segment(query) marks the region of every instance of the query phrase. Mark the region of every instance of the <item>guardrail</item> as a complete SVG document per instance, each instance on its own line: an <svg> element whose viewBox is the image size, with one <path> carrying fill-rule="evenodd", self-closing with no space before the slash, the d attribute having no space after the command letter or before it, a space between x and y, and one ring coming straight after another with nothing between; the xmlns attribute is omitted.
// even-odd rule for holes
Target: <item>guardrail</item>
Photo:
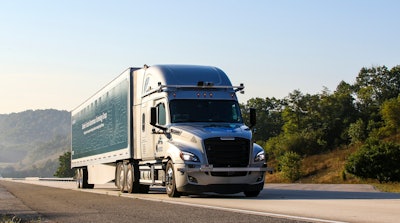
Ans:
<svg viewBox="0 0 400 223"><path fill-rule="evenodd" d="M75 181L75 179L71 177L69 178L48 178L32 177L26 177L24 178L2 178L5 179L18 180L35 181Z"/></svg>

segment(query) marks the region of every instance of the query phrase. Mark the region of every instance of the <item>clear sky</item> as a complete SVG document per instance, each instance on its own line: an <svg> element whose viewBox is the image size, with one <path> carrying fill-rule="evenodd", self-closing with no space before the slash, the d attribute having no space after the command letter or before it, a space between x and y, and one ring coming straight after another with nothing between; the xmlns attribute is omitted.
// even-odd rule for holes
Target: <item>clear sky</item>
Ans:
<svg viewBox="0 0 400 223"><path fill-rule="evenodd" d="M70 0L66 1L42 0L0 0L0 114L31 110L52 108L70 111L114 78L128 67L159 64L196 64L217 66L226 72L235 86L244 82L246 94L238 96L241 103L255 97L269 97L284 98L295 89L312 94L320 93L325 86L333 92L341 80L352 84L362 67L386 65L390 68L400 64L400 1L376 0L291 0L274 1L266 0L185 0L156 1L150 0L132 1Z"/></svg>

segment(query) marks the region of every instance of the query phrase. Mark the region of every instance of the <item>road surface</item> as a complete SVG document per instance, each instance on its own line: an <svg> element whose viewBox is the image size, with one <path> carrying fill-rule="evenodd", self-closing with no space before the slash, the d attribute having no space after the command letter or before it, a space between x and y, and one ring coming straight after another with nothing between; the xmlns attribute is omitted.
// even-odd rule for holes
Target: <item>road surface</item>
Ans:
<svg viewBox="0 0 400 223"><path fill-rule="evenodd" d="M229 219L225 222L252 222L252 218L260 222L269 222L272 217L272 222L276 222L276 218L282 222L343 222L400 222L400 194L378 192L371 185L323 185L301 184L267 184L258 198L247 198L240 194L224 196L216 195L211 195L171 198L167 197L163 188L152 188L149 194L132 194L120 193L112 183L106 185L96 185L94 190L83 190L79 192L87 192L98 194L114 197L134 198L134 202L150 202L149 206L141 204L130 204L134 207L143 207L143 213L150 205L155 211L165 206L178 205L177 213L184 215L186 221L191 217L185 212L195 213L192 209L196 210L195 219L199 218L201 222L220 222L224 219ZM26 183L44 185L67 189L72 192L77 192L74 182L59 182L23 181ZM18 198L31 189L24 192L17 195ZM6 183L0 181L0 185ZM235 216L232 220L229 216ZM12 189L11 185L6 188ZM208 213L215 213L214 215Z"/></svg>

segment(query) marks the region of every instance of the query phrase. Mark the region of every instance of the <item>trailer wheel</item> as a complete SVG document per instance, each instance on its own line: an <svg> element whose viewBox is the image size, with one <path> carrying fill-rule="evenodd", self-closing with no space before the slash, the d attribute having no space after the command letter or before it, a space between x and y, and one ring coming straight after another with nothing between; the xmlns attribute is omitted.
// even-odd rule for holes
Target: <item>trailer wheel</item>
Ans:
<svg viewBox="0 0 400 223"><path fill-rule="evenodd" d="M173 164L171 160L169 161L168 161L166 169L166 187L167 195L170 197L180 197L180 193L177 191L176 186L175 174Z"/></svg>
<svg viewBox="0 0 400 223"><path fill-rule="evenodd" d="M125 171L126 173L125 169L125 165L121 163L118 167L119 176L117 177L118 179L119 190L122 192L125 192L125 184L126 180L125 178L126 176Z"/></svg>
<svg viewBox="0 0 400 223"><path fill-rule="evenodd" d="M116 189L120 189L119 181L120 177L120 167L121 163L117 163L115 173L115 182L114 180L115 186L118 188Z"/></svg>
<svg viewBox="0 0 400 223"><path fill-rule="evenodd" d="M135 174L134 167L133 168L132 164L128 164L126 172L126 185L128 193L136 193L140 192L139 188L140 186L138 180L138 179Z"/></svg>

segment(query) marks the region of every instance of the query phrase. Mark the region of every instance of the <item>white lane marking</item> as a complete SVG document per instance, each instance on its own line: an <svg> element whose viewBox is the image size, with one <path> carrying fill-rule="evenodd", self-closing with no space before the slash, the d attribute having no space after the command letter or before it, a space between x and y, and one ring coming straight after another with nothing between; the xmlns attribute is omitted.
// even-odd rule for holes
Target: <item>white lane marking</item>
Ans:
<svg viewBox="0 0 400 223"><path fill-rule="evenodd" d="M196 204L179 201L175 201L159 199L152 198L138 197L127 196L121 195L121 196L129 198L134 198L142 200L157 202L161 202L173 204L183 205L195 207L205 208L218 210L234 212L238 213L256 215L270 217L283 218L285 219L298 220L315 222L328 223L349 223L347 222L339 221L323 219L306 217L297 216L281 214L266 212L255 211L238 209L234 208L230 208L215 206L199 204Z"/></svg>

